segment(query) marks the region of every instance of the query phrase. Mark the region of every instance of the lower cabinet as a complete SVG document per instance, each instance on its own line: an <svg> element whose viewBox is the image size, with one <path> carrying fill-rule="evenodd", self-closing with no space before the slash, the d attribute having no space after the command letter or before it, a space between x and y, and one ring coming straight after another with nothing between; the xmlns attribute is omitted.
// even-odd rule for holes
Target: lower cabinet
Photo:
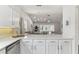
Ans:
<svg viewBox="0 0 79 59"><path fill-rule="evenodd" d="M32 53L36 54L40 54L45 53L45 41L43 40L23 40L25 41L21 41L20 45L21 43L21 49L20 47L21 51L20 49L21 53L22 54L32 54Z"/></svg>
<svg viewBox="0 0 79 59"><path fill-rule="evenodd" d="M59 52L58 40L46 40L46 53L49 54L58 54Z"/></svg>
<svg viewBox="0 0 79 59"><path fill-rule="evenodd" d="M23 54L32 54L33 50L32 45L32 40L24 40L26 41L21 41L20 44L20 53Z"/></svg>
<svg viewBox="0 0 79 59"><path fill-rule="evenodd" d="M45 54L45 40L34 40L33 43L33 53L36 54Z"/></svg>
<svg viewBox="0 0 79 59"><path fill-rule="evenodd" d="M72 52L72 40L63 40L59 41L60 43L60 54L71 54Z"/></svg>
<svg viewBox="0 0 79 59"><path fill-rule="evenodd" d="M46 40L46 53L49 54L71 54L72 52L72 40Z"/></svg>
<svg viewBox="0 0 79 59"><path fill-rule="evenodd" d="M27 54L71 54L72 52L72 40L34 40L28 39L30 40L21 41L21 53L24 54L22 53Z"/></svg>

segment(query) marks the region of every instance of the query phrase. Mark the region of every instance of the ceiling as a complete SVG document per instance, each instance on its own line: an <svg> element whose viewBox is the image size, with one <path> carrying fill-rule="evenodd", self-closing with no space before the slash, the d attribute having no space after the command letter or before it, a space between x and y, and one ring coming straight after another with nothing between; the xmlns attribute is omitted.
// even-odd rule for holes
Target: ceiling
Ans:
<svg viewBox="0 0 79 59"><path fill-rule="evenodd" d="M62 6L60 5L23 5L21 6L26 13L33 14L39 14L37 15L41 14L45 14L56 13L61 13L62 11Z"/></svg>
<svg viewBox="0 0 79 59"><path fill-rule="evenodd" d="M60 5L21 5L21 7L24 11L25 12L30 16L33 22L37 21L38 22L47 22L45 21L49 22L60 22L61 19L62 21L62 6ZM45 18L46 20L47 21L44 20ZM39 17L39 21L38 19ZM35 17L34 18L34 16L35 16ZM50 21L48 21L48 20L49 20Z"/></svg>

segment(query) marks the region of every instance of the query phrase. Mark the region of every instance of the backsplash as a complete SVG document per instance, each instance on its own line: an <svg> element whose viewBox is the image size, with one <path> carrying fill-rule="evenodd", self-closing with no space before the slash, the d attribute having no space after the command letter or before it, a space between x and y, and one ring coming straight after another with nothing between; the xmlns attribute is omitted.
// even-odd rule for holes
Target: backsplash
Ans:
<svg viewBox="0 0 79 59"><path fill-rule="evenodd" d="M48 32L49 33L50 32L54 34L62 34L62 27L60 23L35 23L31 26L34 28L32 28L35 33L35 30L37 30L37 33L41 33L46 32L44 33ZM35 26L39 27L36 29Z"/></svg>
<svg viewBox="0 0 79 59"><path fill-rule="evenodd" d="M12 36L17 34L15 29L10 27L0 27L0 36L6 36L4 35L8 36Z"/></svg>

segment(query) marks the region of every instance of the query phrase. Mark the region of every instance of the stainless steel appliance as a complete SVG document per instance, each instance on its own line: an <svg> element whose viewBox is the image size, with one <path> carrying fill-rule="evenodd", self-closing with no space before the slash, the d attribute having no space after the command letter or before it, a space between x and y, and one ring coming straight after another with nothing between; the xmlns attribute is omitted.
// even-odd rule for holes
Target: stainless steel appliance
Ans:
<svg viewBox="0 0 79 59"><path fill-rule="evenodd" d="M17 41L6 47L6 54L20 54L20 40Z"/></svg>

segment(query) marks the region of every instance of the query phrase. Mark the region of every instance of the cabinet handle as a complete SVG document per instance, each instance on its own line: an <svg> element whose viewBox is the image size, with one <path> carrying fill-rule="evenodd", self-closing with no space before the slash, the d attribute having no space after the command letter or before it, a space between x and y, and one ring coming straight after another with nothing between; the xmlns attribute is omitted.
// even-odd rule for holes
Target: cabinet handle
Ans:
<svg viewBox="0 0 79 59"><path fill-rule="evenodd" d="M31 46L31 49L33 49L33 46Z"/></svg>
<svg viewBox="0 0 79 59"><path fill-rule="evenodd" d="M57 46L58 50L58 54L59 52L59 45Z"/></svg>
<svg viewBox="0 0 79 59"><path fill-rule="evenodd" d="M34 47L35 51L37 48L35 45Z"/></svg>
<svg viewBox="0 0 79 59"><path fill-rule="evenodd" d="M59 44L57 47L59 51Z"/></svg>
<svg viewBox="0 0 79 59"><path fill-rule="evenodd" d="M62 49L62 44L61 46L61 51Z"/></svg>

